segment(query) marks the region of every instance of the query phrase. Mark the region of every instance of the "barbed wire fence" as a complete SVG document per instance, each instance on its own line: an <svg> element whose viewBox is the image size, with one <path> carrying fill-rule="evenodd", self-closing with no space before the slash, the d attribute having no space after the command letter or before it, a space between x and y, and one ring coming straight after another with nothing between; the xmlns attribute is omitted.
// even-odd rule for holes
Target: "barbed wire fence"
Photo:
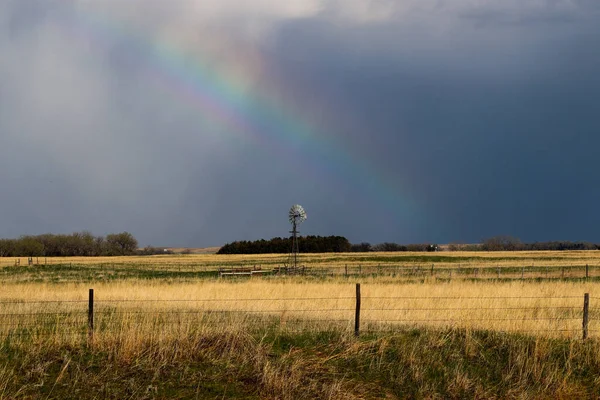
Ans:
<svg viewBox="0 0 600 400"><path fill-rule="evenodd" d="M459 328L508 332L534 333L538 335L579 337L586 340L600 330L600 310L590 308L591 300L599 300L586 293L580 296L362 296L360 284L356 284L356 291L353 296L271 298L267 297L244 298L150 299L98 299L90 288L87 300L0 300L0 337L27 336L48 336L64 334L85 335L92 339L95 335L141 324L151 324L156 329L188 329L194 326L227 326L233 324L243 324L259 329L267 327L300 331L315 329L331 329L353 332L356 337L364 333L397 331L408 328Z"/></svg>

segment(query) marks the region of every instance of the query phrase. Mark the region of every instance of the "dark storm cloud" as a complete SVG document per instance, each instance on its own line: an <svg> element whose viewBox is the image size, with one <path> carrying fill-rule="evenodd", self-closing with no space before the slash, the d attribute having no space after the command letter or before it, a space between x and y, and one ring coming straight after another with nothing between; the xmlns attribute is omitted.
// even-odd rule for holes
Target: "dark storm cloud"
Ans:
<svg viewBox="0 0 600 400"><path fill-rule="evenodd" d="M364 151L380 154L382 166L403 177L407 171L415 179L406 186L417 195L421 206L427 215L407 227L399 221L395 234L403 241L474 241L497 234L512 234L527 240L551 240L557 238L599 240L594 228L600 220L593 205L600 192L595 175L597 149L600 144L598 115L600 81L596 72L600 61L597 5L589 3L589 10L573 10L556 26L556 13L539 16L521 15L518 29L513 31L516 20L505 13L469 13L459 16L462 25L452 41L439 40L448 47L438 51L439 43L418 43L427 32L413 30L411 40L394 40L392 32L403 30L391 25L378 27L377 38L389 40L387 52L374 56L368 46L363 50L352 44L370 41L370 29L352 33L350 42L344 32L332 32L328 24L314 24L308 29L301 23L294 24L282 39L280 49L283 60L306 60L313 79L361 121L353 134L358 141L368 133ZM326 43L299 39L307 35L336 38ZM373 47L387 47L378 41ZM307 52L298 57L298 48ZM492 22L493 28L482 28Z"/></svg>
<svg viewBox="0 0 600 400"><path fill-rule="evenodd" d="M379 2L355 1L290 2L276 8L264 1L207 3L181 2L151 2L145 17L138 14L133 3L105 1L103 10L157 35L156 40L185 30L186 47L205 46L225 63L228 43L243 39L262 59L266 73L257 75L254 84L297 108L324 134L340 145L339 151L362 150L351 157L364 160L386 178L386 185L397 185L397 207L403 207L402 195L410 196L419 205L412 215L396 212L376 194L364 194L366 185L342 172L323 171L318 180L304 172L306 164L316 160L302 148L287 148L228 134L225 128L211 124L197 109L147 81L148 65L122 37L105 38L100 50L86 43L86 38L64 33L64 24L77 2L11 1L0 4L0 179L2 194L0 236L85 230L101 233L129 230L144 244L198 246L287 234L285 215L290 205L299 201L310 214L303 233L345 235L353 241L443 242L474 241L497 234L511 234L526 240L600 240L595 228L600 222L595 203L600 194L597 175L599 136L600 7L596 1ZM196 43L198 25L212 34L213 41Z"/></svg>

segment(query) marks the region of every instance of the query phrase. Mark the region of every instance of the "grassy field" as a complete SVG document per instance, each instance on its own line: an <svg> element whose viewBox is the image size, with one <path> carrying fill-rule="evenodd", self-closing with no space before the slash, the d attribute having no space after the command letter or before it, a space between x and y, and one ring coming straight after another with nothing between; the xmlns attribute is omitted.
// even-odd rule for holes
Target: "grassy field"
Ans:
<svg viewBox="0 0 600 400"><path fill-rule="evenodd" d="M267 325L275 324L286 329L307 330L335 328L342 331L353 332L355 311L355 285L344 281L302 282L297 279L255 279L245 282L216 281L176 282L134 280L94 283L96 321L107 332L141 322L149 322L149 327L160 325L167 329L187 329L201 321L215 325L245 325L248 321L255 325L261 320ZM600 283L558 282L476 282L464 281L450 284L422 283L397 285L372 278L361 283L361 311L362 329L374 331L395 330L398 326L477 329L508 332L519 331L538 336L567 337L581 337L583 293L600 293ZM57 284L24 283L5 285L0 295L0 333L8 337L16 329L24 330L41 318L49 316L52 328L57 330L62 322L66 326L74 326L76 331L87 326L88 284ZM591 301L590 324L591 337L600 329L600 314L594 296Z"/></svg>
<svg viewBox="0 0 600 400"><path fill-rule="evenodd" d="M301 255L300 262L305 267L307 275L323 277L342 275L349 278L358 279L372 275L392 277L395 283L401 278L409 282L433 277L443 280L478 279L512 280L517 279L549 279L582 278L586 276L586 267L589 278L600 279L600 251L566 251L562 252L502 252L374 253L308 254ZM219 270L240 267L259 267L268 272L286 264L288 256L275 254L259 255L236 255L193 254L128 257L33 258L33 266L27 266L27 258L0 258L0 281L73 282L119 281L125 279L159 279L192 280L217 277Z"/></svg>
<svg viewBox="0 0 600 400"><path fill-rule="evenodd" d="M6 259L0 273L0 398L333 398L596 398L600 391L600 295L600 279L550 275L520 279L519 269L525 264L560 268L585 265L598 266L596 252L536 253L426 253L307 255L304 259L308 267L344 270L347 264L386 270L390 273L356 275L337 273L319 276L218 278L216 266L277 265L282 256L243 256L192 255L101 259L62 259L46 266L18 267ZM590 293L589 339L581 341L583 293ZM357 281L361 283L361 335L357 339L354 334ZM476 268L503 269L503 279L474 279ZM94 288L94 328L92 337L88 328L88 289ZM431 257L436 257L435 270L454 270L452 278L430 274ZM416 272L411 279L395 274L398 263Z"/></svg>
<svg viewBox="0 0 600 400"><path fill-rule="evenodd" d="M342 268L346 265L353 266L413 266L418 265L426 267L434 264L438 267L455 267L459 265L464 267L509 266L515 267L530 266L564 266L585 265L600 266L600 251L542 251L538 252L438 252L434 253L394 252L302 254L299 261L309 267L321 267ZM69 258L53 257L34 257L34 264L61 265L65 264L82 265L129 266L151 266L156 268L171 269L182 267L211 267L253 265L274 266L283 265L287 260L287 255L276 254L244 255L191 254L184 255L133 256L123 257L73 257ZM0 258L0 267L13 266L20 259L20 265L25 266L28 258Z"/></svg>

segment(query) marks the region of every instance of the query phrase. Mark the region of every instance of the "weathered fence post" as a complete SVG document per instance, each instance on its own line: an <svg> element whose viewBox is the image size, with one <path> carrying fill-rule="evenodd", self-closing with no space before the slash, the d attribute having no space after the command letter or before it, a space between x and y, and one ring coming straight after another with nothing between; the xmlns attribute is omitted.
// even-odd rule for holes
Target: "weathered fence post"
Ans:
<svg viewBox="0 0 600 400"><path fill-rule="evenodd" d="M354 333L356 337L358 337L360 332L360 318L361 300L360 283L356 283L356 299L355 320L355 329Z"/></svg>
<svg viewBox="0 0 600 400"><path fill-rule="evenodd" d="M434 274L434 264L432 264L431 269L431 276L435 275Z"/></svg>
<svg viewBox="0 0 600 400"><path fill-rule="evenodd" d="M90 340L93 339L94 323L94 289L89 289L88 315L88 335Z"/></svg>
<svg viewBox="0 0 600 400"><path fill-rule="evenodd" d="M584 340L588 338L588 334L589 314L589 293L585 293L584 296L583 318L583 322L582 326L583 330L583 338Z"/></svg>
<svg viewBox="0 0 600 400"><path fill-rule="evenodd" d="M585 271L586 277L585 275L586 279L589 278L589 266L590 265L586 264Z"/></svg>
<svg viewBox="0 0 600 400"><path fill-rule="evenodd" d="M500 279L500 268L498 265L497 270L498 279Z"/></svg>

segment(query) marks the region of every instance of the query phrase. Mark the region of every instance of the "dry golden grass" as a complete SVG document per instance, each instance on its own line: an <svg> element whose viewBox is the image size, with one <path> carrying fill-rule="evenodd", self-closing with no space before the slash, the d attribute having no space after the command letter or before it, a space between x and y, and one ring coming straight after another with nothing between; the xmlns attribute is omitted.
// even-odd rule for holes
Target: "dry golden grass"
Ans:
<svg viewBox="0 0 600 400"><path fill-rule="evenodd" d="M348 253L301 254L300 261L308 267L321 267L368 266L407 266L411 265L430 266L433 262L437 268L452 266L470 267L511 266L515 267L528 266L579 266L583 265L600 266L600 251L538 251L534 252L443 252L431 253L397 252ZM34 257L34 263L38 264L57 265L57 264L131 266L153 266L161 268L171 268L181 266L214 267L229 265L283 265L287 260L288 255L276 254L246 255L220 255L208 254L170 255L110 257ZM20 259L20 266L27 265L27 257L0 258L0 266L14 266L16 261Z"/></svg>
<svg viewBox="0 0 600 400"><path fill-rule="evenodd" d="M293 329L319 329L330 327L349 331L354 327L355 285L346 281L304 282L283 278L279 280L253 280L244 282L204 281L181 283L168 283L157 281L131 281L87 284L73 283L56 285L36 283L6 284L0 294L1 319L0 332L4 335L36 323L40 316L19 314L48 314L40 317L45 321L64 322L83 329L86 325L88 287L94 287L96 319L111 326L105 332L129 330L135 337L152 334L161 325L163 334L171 330L178 334L203 326L218 329L266 324ZM397 284L383 283L377 278L365 278L362 283L362 329L380 330L403 326L453 327L503 331L523 331L533 335L577 337L581 335L581 318L584 293L591 293L591 335L595 336L600 324L594 293L600 293L600 283L560 282L479 282L459 281L451 283L425 283ZM54 316L57 312L70 314L66 316Z"/></svg>

